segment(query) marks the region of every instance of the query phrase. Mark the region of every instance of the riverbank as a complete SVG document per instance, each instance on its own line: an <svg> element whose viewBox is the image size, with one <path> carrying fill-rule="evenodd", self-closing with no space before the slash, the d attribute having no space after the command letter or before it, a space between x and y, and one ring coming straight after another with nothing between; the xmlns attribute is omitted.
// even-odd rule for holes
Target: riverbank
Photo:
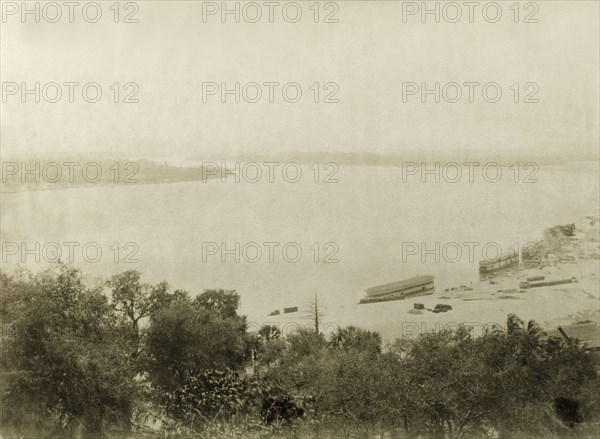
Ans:
<svg viewBox="0 0 600 439"><path fill-rule="evenodd" d="M336 328L351 325L379 332L385 341L390 342L397 338L412 337L420 333L429 332L464 324L473 327L474 334L479 334L486 328L496 325L505 327L507 315L513 313L525 320L534 320L547 331L584 320L600 321L600 261L598 257L600 250L600 230L598 221L590 218L588 223L577 226L574 236L562 236L548 235L550 228L546 230L544 237L538 244L545 249L538 263L520 266L497 272L491 277L482 278L478 283L465 283L469 287L440 288L436 285L435 294L377 303L327 306L320 324L324 333L332 333ZM298 327L310 324L310 320L301 313L268 317L256 325L264 324L279 325L285 333ZM533 288L521 288L520 284L529 278L543 276L545 280L576 279L573 283ZM438 304L450 305L452 309L445 312L432 312ZM423 310L415 310L415 303L423 304Z"/></svg>
<svg viewBox="0 0 600 439"><path fill-rule="evenodd" d="M5 194L34 191L43 191L101 186L125 186L197 181L205 181L221 177L217 169L207 169L202 163L197 166L189 167L175 166L144 159L138 160L95 159L77 160L62 160L46 161L29 159L25 161L3 161L2 168L2 184L0 188L0 193Z"/></svg>

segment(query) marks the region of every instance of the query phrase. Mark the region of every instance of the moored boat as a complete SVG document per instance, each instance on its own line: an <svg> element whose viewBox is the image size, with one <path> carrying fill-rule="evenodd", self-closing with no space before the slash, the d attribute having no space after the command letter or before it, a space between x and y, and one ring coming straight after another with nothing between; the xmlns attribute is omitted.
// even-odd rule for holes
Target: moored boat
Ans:
<svg viewBox="0 0 600 439"><path fill-rule="evenodd" d="M513 251L511 253L504 255L498 257L490 260L481 260L479 263L479 273L489 273L493 272L519 264L519 256L517 252Z"/></svg>
<svg viewBox="0 0 600 439"><path fill-rule="evenodd" d="M400 281L372 287L365 290L367 296L359 301L362 304L396 300L401 300L406 298L434 294L434 276L425 275L414 277Z"/></svg>

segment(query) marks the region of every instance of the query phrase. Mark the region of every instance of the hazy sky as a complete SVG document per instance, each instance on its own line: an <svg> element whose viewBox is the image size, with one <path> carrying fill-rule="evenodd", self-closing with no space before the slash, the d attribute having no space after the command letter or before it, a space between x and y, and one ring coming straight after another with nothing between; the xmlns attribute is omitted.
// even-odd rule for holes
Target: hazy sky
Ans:
<svg viewBox="0 0 600 439"><path fill-rule="evenodd" d="M518 151L539 155L549 151L573 156L598 150L599 122L599 9L597 1L538 1L537 23L521 23L533 9L520 10L519 23L514 23L513 1L500 2L503 16L497 23L490 23L483 18L481 1L470 24L467 7L461 7L463 16L457 23L435 22L431 15L424 24L418 14L402 19L403 1L338 1L337 23L314 23L313 1L300 2L302 17L297 23L287 23L280 10L289 2L277 2L273 23L269 23L267 6L261 6L263 17L258 23L234 22L233 15L223 24L219 14L202 19L203 2L181 1L138 2L137 23L113 23L112 1L101 2L103 15L98 23L86 23L79 9L75 10L74 23L68 23L68 8L62 7L63 18L57 23L22 22L19 14L6 16L1 29L1 82L25 83L32 89L34 83L95 82L102 86L102 98L94 105L83 100L80 87L75 89L74 103L68 103L68 87L62 86L63 97L57 103L21 101L21 95L3 95L1 137L3 154L13 153L105 151L136 156L184 156L299 151L329 151L391 153L419 150L445 150ZM494 82L501 87L502 97L497 104L484 101L480 86L475 89L474 103L468 102L467 87L458 103L422 101L418 94L401 99L404 82L426 83L432 89L435 83ZM262 86L263 98L257 103L221 101L220 95L202 97L204 82L226 83L232 89L235 83L296 82L303 88L300 102L290 104L283 99L280 86L275 89L275 103L268 102L268 87ZM137 82L139 103L113 103L112 83ZM338 84L337 103L315 103L311 85L320 82L320 101L334 88L322 89L327 82ZM536 86L538 103L521 102ZM334 9L321 3L319 22ZM514 103L513 83L520 83L519 103ZM247 8L247 17L252 18L256 11ZM122 90L118 99L122 100L129 90ZM121 11L120 22L131 9ZM293 18L295 10L288 8L288 16ZM448 9L447 16L452 18L456 12ZM450 99L456 92L447 88Z"/></svg>

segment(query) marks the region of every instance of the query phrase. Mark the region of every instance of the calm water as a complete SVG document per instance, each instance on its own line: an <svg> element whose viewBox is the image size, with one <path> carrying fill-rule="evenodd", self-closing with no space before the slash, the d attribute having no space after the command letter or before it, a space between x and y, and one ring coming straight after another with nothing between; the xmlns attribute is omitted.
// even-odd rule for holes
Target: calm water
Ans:
<svg viewBox="0 0 600 439"><path fill-rule="evenodd" d="M365 310L354 305L367 287L422 274L435 274L437 292L446 287L478 281L477 263L483 243L494 242L505 247L537 237L544 228L557 223L580 222L587 215L597 213L599 193L597 169L589 166L541 167L537 175L539 183L515 183L507 170L499 183L487 183L476 173L475 183L470 183L465 175L460 183L421 183L416 176L403 183L400 168L362 167L341 166L336 184L315 184L308 168L299 183L289 184L277 174L274 183L264 180L256 184L212 181L111 187L92 187L6 194L2 201L2 242L26 242L30 249L36 243L58 242L66 255L66 242L99 243L103 255L97 263L84 262L79 249L75 251L75 264L91 276L106 276L131 268L140 270L148 282L167 280L174 287L199 292L206 288L236 289L242 295L243 311L255 319L264 317L273 309L296 305L303 308L316 292L334 318L340 307ZM256 242L264 253L258 262L234 261L234 255L228 255L224 264L218 255L203 257L203 242L225 243L232 250L236 243ZM420 254L402 257L403 242L432 249L454 241L464 252L457 262L435 261L432 253L423 264ZM300 246L303 255L297 263L287 262L282 255L282 245L293 242ZM138 244L137 263L126 263L122 260L134 247L123 247L128 241ZM467 242L478 242L474 262L469 262ZM274 250L274 261L270 262L266 242L280 243ZM19 257L4 255L7 259L6 267L14 266ZM119 243L119 263L114 261L115 253L113 243ZM247 258L255 258L255 248L247 247ZM28 256L28 266L44 268ZM322 263L328 254L339 263ZM316 264L314 242L320 248ZM288 256L294 259L294 247L289 247Z"/></svg>

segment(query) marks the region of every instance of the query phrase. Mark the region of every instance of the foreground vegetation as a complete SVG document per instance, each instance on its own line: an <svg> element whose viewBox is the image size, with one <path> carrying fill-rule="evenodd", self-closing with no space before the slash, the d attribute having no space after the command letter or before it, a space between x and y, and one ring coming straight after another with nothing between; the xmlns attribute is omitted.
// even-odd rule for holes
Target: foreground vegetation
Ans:
<svg viewBox="0 0 600 439"><path fill-rule="evenodd" d="M248 332L246 318L238 314L240 298L234 291L208 290L195 297L182 290L172 291L166 283L144 284L136 271L126 271L105 282L85 282L80 272L62 264L38 275L25 272L0 274L0 317L3 322L0 363L0 391L5 395L1 436L73 438L101 437L214 438L386 438L451 438L596 437L598 431L599 397L597 359L578 344L547 336L535 322L526 323L509 314L506 325L474 338L467 327L424 334L412 340L398 340L384 348L379 334L353 327L339 328L328 338L319 332L318 325L285 336L275 327L264 326L258 333Z"/></svg>

